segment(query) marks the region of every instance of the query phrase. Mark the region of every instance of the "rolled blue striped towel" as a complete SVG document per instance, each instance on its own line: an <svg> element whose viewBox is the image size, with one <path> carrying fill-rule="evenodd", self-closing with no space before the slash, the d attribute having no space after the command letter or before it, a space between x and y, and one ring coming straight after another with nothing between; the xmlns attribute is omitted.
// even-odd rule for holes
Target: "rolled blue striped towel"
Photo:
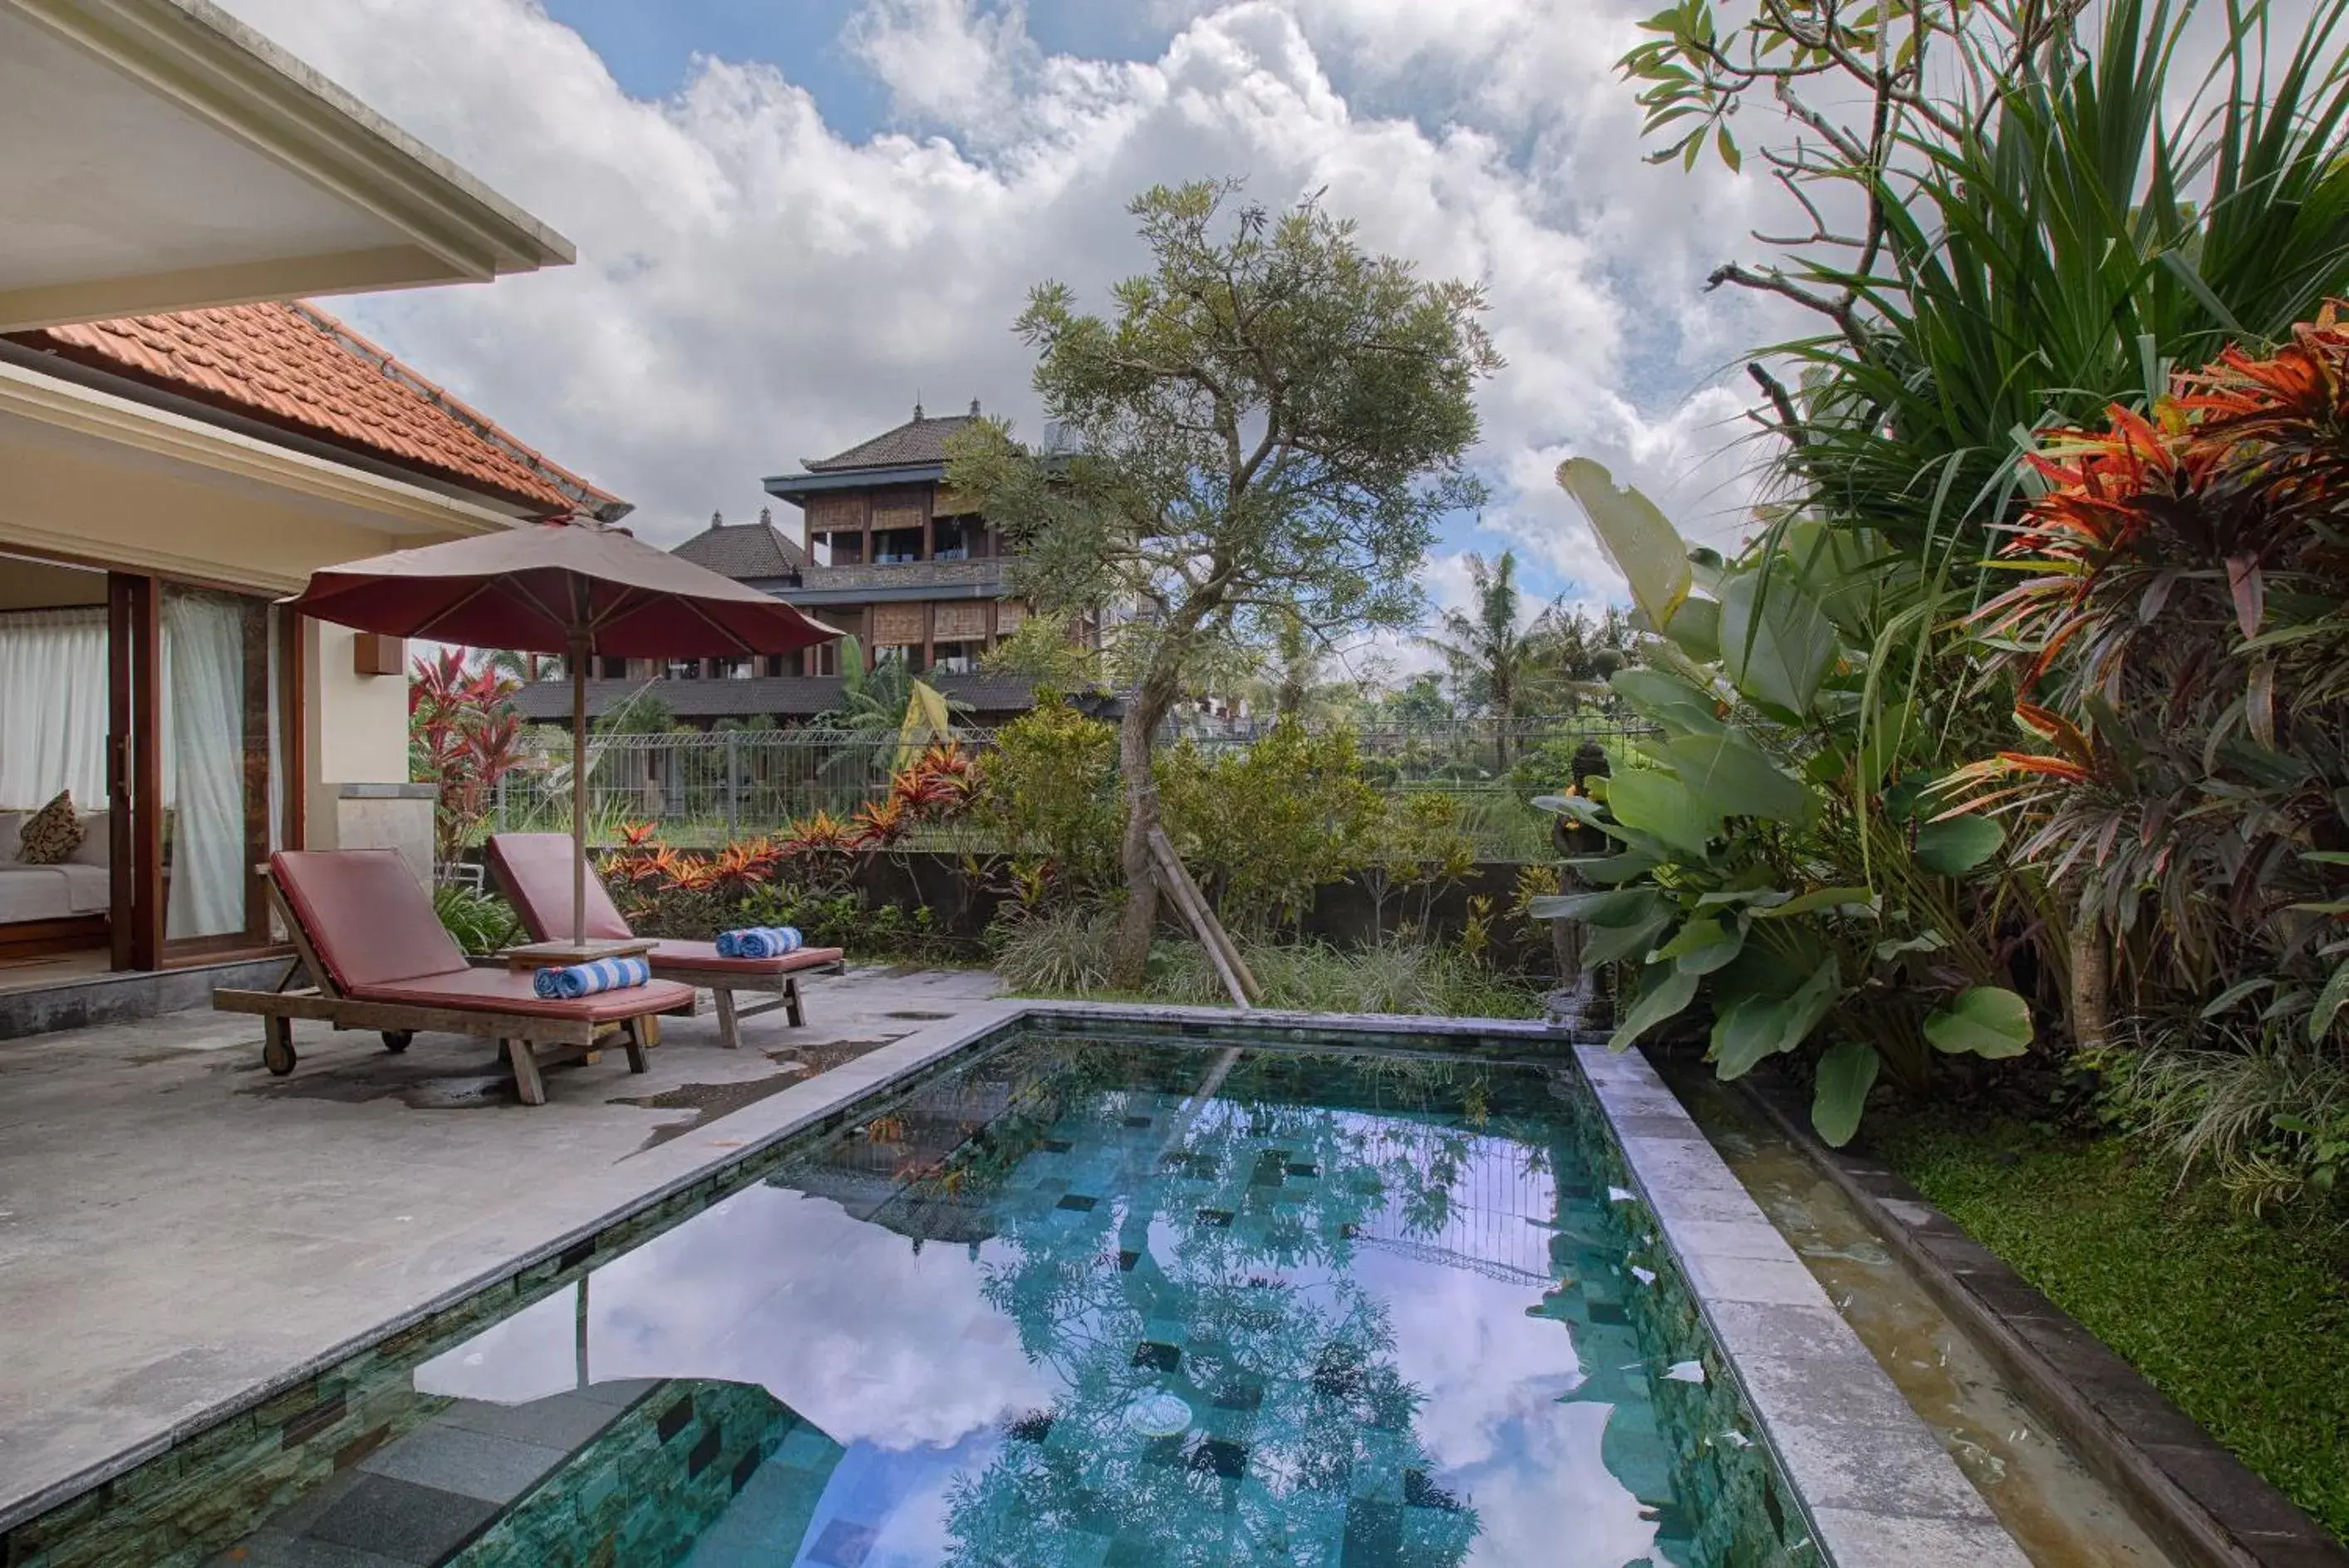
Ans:
<svg viewBox="0 0 2349 1568"><path fill-rule="evenodd" d="M797 929L787 927L750 928L720 932L715 944L720 956L756 959L781 957L797 950L803 945L803 940Z"/></svg>
<svg viewBox="0 0 2349 1568"><path fill-rule="evenodd" d="M648 962L637 957L606 958L574 966L538 968L533 976L533 991L538 997L553 1000L576 1000L608 991L645 986L651 978Z"/></svg>

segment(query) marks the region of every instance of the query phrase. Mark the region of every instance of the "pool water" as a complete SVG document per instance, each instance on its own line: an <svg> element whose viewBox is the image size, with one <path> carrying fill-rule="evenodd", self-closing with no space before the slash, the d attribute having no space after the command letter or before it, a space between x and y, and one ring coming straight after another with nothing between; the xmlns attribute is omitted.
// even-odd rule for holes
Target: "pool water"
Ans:
<svg viewBox="0 0 2349 1568"><path fill-rule="evenodd" d="M332 1418L366 1430L280 1484L214 1486L209 1495L266 1497L213 1562L254 1564L809 1564L818 1568L1286 1564L1358 1568L1542 1563L1560 1568L1733 1568L1819 1561L1642 1210L1624 1186L1599 1114L1571 1066L1098 1040L1026 1035L766 1166L756 1180L450 1345L338 1389ZM54 1561L170 1561L150 1533L150 1557L56 1554Z"/></svg>

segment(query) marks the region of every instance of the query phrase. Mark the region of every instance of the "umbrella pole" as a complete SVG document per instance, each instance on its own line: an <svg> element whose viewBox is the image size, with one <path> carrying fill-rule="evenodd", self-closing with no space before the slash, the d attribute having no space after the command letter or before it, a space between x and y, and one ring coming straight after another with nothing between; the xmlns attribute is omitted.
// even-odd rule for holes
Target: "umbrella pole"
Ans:
<svg viewBox="0 0 2349 1568"><path fill-rule="evenodd" d="M586 681L587 638L575 634L572 639L568 658L573 676L574 796L573 823L574 844L573 943L575 948L584 946L585 897L586 872L587 725Z"/></svg>

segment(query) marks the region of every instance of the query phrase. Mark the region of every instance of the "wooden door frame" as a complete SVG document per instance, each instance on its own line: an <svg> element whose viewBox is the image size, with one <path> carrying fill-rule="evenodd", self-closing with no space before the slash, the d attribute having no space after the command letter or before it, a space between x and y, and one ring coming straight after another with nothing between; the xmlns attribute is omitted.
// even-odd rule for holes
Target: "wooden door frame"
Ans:
<svg viewBox="0 0 2349 1568"><path fill-rule="evenodd" d="M179 940L168 938L164 873L160 701L161 603L165 587L226 592L259 601L250 590L150 574L109 571L109 697L108 751L113 969L153 971L290 950L274 934L257 870L247 873L245 928L241 931ZM306 680L303 617L280 612L274 649L278 663L277 713L266 715L268 736L282 756L282 819L275 826L282 845L297 849L306 844ZM267 848L266 774L259 783L258 811L248 776L246 863L257 868ZM268 697L266 663L260 671L247 670L246 699ZM271 647L248 640L247 651Z"/></svg>

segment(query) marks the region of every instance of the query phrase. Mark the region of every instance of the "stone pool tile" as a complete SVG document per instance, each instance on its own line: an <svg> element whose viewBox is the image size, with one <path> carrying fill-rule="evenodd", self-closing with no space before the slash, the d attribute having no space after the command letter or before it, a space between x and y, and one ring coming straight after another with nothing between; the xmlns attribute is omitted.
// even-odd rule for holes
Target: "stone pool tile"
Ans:
<svg viewBox="0 0 2349 1568"><path fill-rule="evenodd" d="M313 1527L308 1537L336 1544L371 1550L404 1564L437 1564L500 1511L493 1503L384 1476L364 1474Z"/></svg>
<svg viewBox="0 0 2349 1568"><path fill-rule="evenodd" d="M1978 1522L1996 1522L1981 1494L1968 1482L1920 1422L1903 1428L1873 1428L1858 1442L1849 1428L1788 1422L1770 1428L1771 1444L1785 1471L1811 1508Z"/></svg>
<svg viewBox="0 0 2349 1568"><path fill-rule="evenodd" d="M640 1378L597 1381L568 1397L607 1405L615 1408L624 1408L634 1404L659 1384L660 1379Z"/></svg>
<svg viewBox="0 0 2349 1568"><path fill-rule="evenodd" d="M438 1424L493 1437L570 1451L579 1449L617 1417L619 1407L576 1393L563 1393L516 1406L461 1398L436 1418Z"/></svg>
<svg viewBox="0 0 2349 1568"><path fill-rule="evenodd" d="M1682 1225L1691 1222L1767 1225L1767 1220L1743 1187L1731 1190L1707 1185L1663 1186L1648 1190L1648 1200L1654 1212L1676 1235Z"/></svg>
<svg viewBox="0 0 2349 1568"><path fill-rule="evenodd" d="M1695 1218L1671 1212L1667 1205L1658 1205L1674 1247L1682 1256L1700 1255L1721 1260L1736 1259L1786 1261L1793 1256L1784 1237L1759 1214L1725 1219Z"/></svg>
<svg viewBox="0 0 2349 1568"><path fill-rule="evenodd" d="M1670 1142L1701 1143L1705 1142L1703 1134L1677 1106L1665 1109L1609 1106L1619 1137L1624 1139L1653 1139Z"/></svg>
<svg viewBox="0 0 2349 1568"><path fill-rule="evenodd" d="M1748 1356L1833 1357L1847 1354L1850 1331L1846 1322L1829 1307L1715 1301L1704 1309L1716 1342L1741 1366Z"/></svg>
<svg viewBox="0 0 2349 1568"><path fill-rule="evenodd" d="M499 1504L510 1502L567 1458L568 1450L445 1425L437 1420L362 1459L359 1469L369 1473Z"/></svg>
<svg viewBox="0 0 2349 1568"><path fill-rule="evenodd" d="M1842 1429L1848 1439L1862 1445L1872 1439L1854 1428L1922 1429L1913 1410L1855 1337L1846 1346L1826 1354L1761 1354L1738 1355L1736 1369L1764 1426L1775 1432L1781 1423Z"/></svg>
<svg viewBox="0 0 2349 1568"><path fill-rule="evenodd" d="M266 1530L249 1540L210 1560L206 1568L413 1568L410 1563L359 1548Z"/></svg>
<svg viewBox="0 0 2349 1568"><path fill-rule="evenodd" d="M1790 1255L1777 1260L1682 1254L1682 1263L1697 1299L1709 1303L1737 1302L1798 1307L1827 1307L1826 1293L1807 1269Z"/></svg>
<svg viewBox="0 0 2349 1568"><path fill-rule="evenodd" d="M1989 1522L1884 1514L1822 1507L1812 1511L1813 1521L1837 1563L1868 1568L2030 1568L2027 1561L2003 1529Z"/></svg>

